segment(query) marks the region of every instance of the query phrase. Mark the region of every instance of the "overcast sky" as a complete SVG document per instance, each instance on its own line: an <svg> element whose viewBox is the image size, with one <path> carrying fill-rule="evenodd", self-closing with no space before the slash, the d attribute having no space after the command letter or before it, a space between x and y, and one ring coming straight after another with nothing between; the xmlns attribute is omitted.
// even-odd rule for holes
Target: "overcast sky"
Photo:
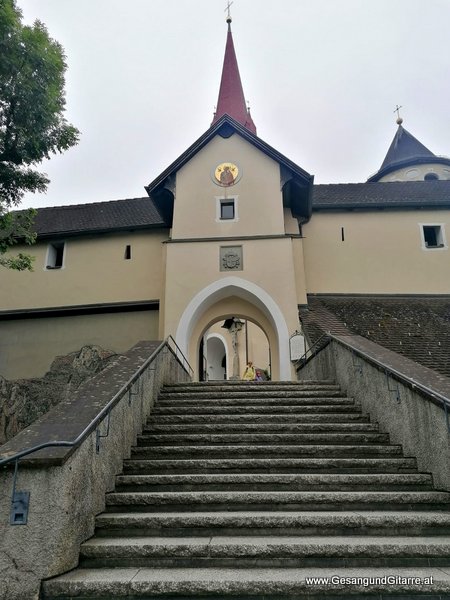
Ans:
<svg viewBox="0 0 450 600"><path fill-rule="evenodd" d="M396 130L394 108L400 103L405 128L436 154L450 156L450 0L235 0L232 6L233 35L245 94L260 137L314 176L316 183L361 182L379 168ZM45 23L51 36L64 46L68 68L66 79L67 117L83 133L78 146L40 165L52 181L46 194L27 195L22 205L39 207L110 200L147 195L143 188L209 128L218 94L226 37L225 0L16 0L28 24L38 18Z"/></svg>

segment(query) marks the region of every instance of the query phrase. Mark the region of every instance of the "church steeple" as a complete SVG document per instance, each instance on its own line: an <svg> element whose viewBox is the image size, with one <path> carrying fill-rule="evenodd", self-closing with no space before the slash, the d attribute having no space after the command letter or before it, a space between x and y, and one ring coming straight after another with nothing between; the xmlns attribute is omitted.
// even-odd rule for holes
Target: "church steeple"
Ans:
<svg viewBox="0 0 450 600"><path fill-rule="evenodd" d="M400 162L412 159L435 157L435 155L403 127L402 124L403 120L399 117L397 120L398 128L390 147L382 164L380 170L385 169Z"/></svg>
<svg viewBox="0 0 450 600"><path fill-rule="evenodd" d="M227 21L228 25L228 29L226 45L217 107L212 124L219 120L226 113L256 135L256 128L246 104L235 51L231 29L231 17L228 13Z"/></svg>
<svg viewBox="0 0 450 600"><path fill-rule="evenodd" d="M392 181L415 180L433 180L442 178L447 179L446 173L441 173L441 169L440 165L450 166L450 159L446 157L437 156L403 127L403 119L398 115L397 122L398 128L382 164L380 168L375 174L368 178L367 182L373 182L390 180ZM410 173L408 178L403 170L409 167L414 168L416 173ZM388 175L391 179L385 179ZM396 112L401 108L397 107ZM420 165L424 167L419 169ZM424 168L427 164L428 168Z"/></svg>

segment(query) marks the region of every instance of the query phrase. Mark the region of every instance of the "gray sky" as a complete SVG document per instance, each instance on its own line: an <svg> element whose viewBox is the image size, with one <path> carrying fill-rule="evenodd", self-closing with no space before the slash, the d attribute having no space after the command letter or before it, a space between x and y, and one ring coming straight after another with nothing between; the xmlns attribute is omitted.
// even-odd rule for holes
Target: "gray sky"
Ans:
<svg viewBox="0 0 450 600"><path fill-rule="evenodd" d="M450 156L450 1L445 0L235 0L232 9L234 40L242 81L260 137L314 176L317 183L361 182L378 169L396 131L394 107L403 104L404 127L436 154ZM218 93L226 37L225 0L16 0L28 24L39 18L65 49L68 66L66 81L67 119L83 132L78 146L40 165L52 181L46 194L27 195L21 206L51 206L146 196L144 188L210 126Z"/></svg>

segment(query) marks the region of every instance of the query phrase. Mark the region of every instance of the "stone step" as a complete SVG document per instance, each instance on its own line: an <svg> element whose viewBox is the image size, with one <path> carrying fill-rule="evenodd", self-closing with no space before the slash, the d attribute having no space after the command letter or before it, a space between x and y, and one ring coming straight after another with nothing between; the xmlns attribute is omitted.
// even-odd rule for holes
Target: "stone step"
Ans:
<svg viewBox="0 0 450 600"><path fill-rule="evenodd" d="M334 511L288 512L260 511L216 512L146 513L129 512L119 513L102 513L96 517L96 536L108 537L157 536L172 536L239 535L266 536L274 534L278 536L289 535L303 536L322 535L350 536L354 535L429 536L450 534L450 514L446 512L428 512L424 511L396 512L369 511L365 512Z"/></svg>
<svg viewBox="0 0 450 600"><path fill-rule="evenodd" d="M138 436L137 445L141 447L149 447L167 445L209 445L217 445L224 446L228 444L235 445L263 444L274 445L333 444L337 445L348 444L389 444L389 435L384 433L366 433L362 432L348 433L300 433L296 434L284 433L241 433L223 434L179 433L170 435L164 434L146 434Z"/></svg>
<svg viewBox="0 0 450 600"><path fill-rule="evenodd" d="M93 538L82 544L80 554L80 566L89 568L108 567L185 567L189 566L206 567L295 567L302 568L310 566L322 567L391 566L446 566L450 568L450 538L446 536L423 537L359 536L340 538L325 536L228 536L172 537Z"/></svg>
<svg viewBox="0 0 450 600"><path fill-rule="evenodd" d="M306 406L319 406L323 405L330 406L355 406L354 400L346 397L319 396L315 398L309 397L294 397L284 398L263 397L259 398L255 397L231 398L227 396L226 398L209 398L202 399L196 398L173 400L158 399L155 408L176 407L183 408L187 406L194 406L198 407L211 406L224 406L228 407L239 406L280 406L278 405L299 407Z"/></svg>
<svg viewBox="0 0 450 600"><path fill-rule="evenodd" d="M230 415L268 414L270 415L283 414L296 414L300 415L313 414L340 413L350 414L355 413L360 414L361 410L359 407L353 405L339 404L325 404L323 405L313 404L298 406L294 406L282 403L273 405L244 405L224 406L212 404L206 404L202 406L193 405L175 406L155 406L152 411L152 418L162 415Z"/></svg>
<svg viewBox="0 0 450 600"><path fill-rule="evenodd" d="M208 511L273 510L277 511L298 510L390 510L450 510L450 494L445 492L429 491L377 492L340 491L310 492L287 492L240 492L235 492L135 492L129 493L111 492L106 495L106 508L109 512L132 511L164 512L183 511Z"/></svg>
<svg viewBox="0 0 450 600"><path fill-rule="evenodd" d="M432 476L427 474L297 474L187 474L183 475L124 475L116 477L116 492L163 491L272 491L318 491L331 490L335 491L356 490L378 491L418 489L432 489Z"/></svg>
<svg viewBox="0 0 450 600"><path fill-rule="evenodd" d="M299 535L304 536L317 535L318 530L323 535L332 535L346 536L367 534L372 535L408 535L412 536L445 535L450 534L450 514L443 512L393 512L389 513L373 511L360 513L341 511L299 512L243 511L238 513L221 512L181 513L104 513L96 517L96 535L116 537L121 536L162 535L167 536L214 535L219 531L223 535L239 535L243 534L258 535Z"/></svg>
<svg viewBox="0 0 450 600"><path fill-rule="evenodd" d="M379 424L351 422L349 423L305 423L301 424L291 423L248 423L244 424L240 423L220 423L216 424L206 423L197 424L193 423L167 424L161 424L155 423L149 425L144 428L144 434L160 434L197 433L204 434L208 432L213 433L241 433L245 432L266 433L266 432L299 434L304 433L337 433L342 432L346 433L357 432L379 432Z"/></svg>
<svg viewBox="0 0 450 600"><path fill-rule="evenodd" d="M312 413L294 412L288 411L284 414L260 414L252 413L248 414L244 413L234 414L192 414L187 413L181 415L174 411L166 415L156 414L152 411L151 420L148 426L163 424L208 424L212 425L217 424L237 424L241 425L248 424L257 425L262 424L291 423L295 424L312 423L325 423L329 424L344 423L369 423L370 419L368 415L363 415L359 412L345 413L337 413L330 411L323 413Z"/></svg>
<svg viewBox="0 0 450 600"><path fill-rule="evenodd" d="M339 388L334 389L300 390L279 391L273 390L267 391L250 389L243 391L227 391L210 393L194 392L181 392L175 393L161 392L159 396L158 402L170 402L174 404L186 402L218 402L224 400L239 399L245 402L263 402L264 400L289 399L301 401L301 399L313 401L322 398L336 398L345 399L352 403L355 401L347 398L345 394L341 392Z"/></svg>
<svg viewBox="0 0 450 600"><path fill-rule="evenodd" d="M164 473L170 474L195 473L289 473L293 474L308 473L412 473L417 472L416 459L399 456L392 458L387 457L379 458L375 457L369 458L354 457L350 458L279 458L200 459L159 459L154 460L142 459L136 460L127 458L124 462L124 474L141 474Z"/></svg>
<svg viewBox="0 0 450 600"><path fill-rule="evenodd" d="M359 600L371 597L380 600L396 598L406 600L420 599L419 593L424 592L429 600L443 600L450 597L450 572L437 568L339 568L266 568L262 569L230 568L178 568L156 569L135 567L118 569L78 569L53 579L43 582L43 600L89 599L132 600L217 600L221 599L250 600Z"/></svg>
<svg viewBox="0 0 450 600"><path fill-rule="evenodd" d="M222 388L225 390L234 390L239 389L248 390L250 385L256 385L258 390L269 390L278 389L282 390L291 389L327 388L332 387L339 389L339 385L335 381L329 380L304 380L295 382L291 381L275 381L249 382L240 380L232 381L229 380L225 381L220 380L216 381L200 382L188 382L165 384L161 391L190 391L195 390L211 394L216 390Z"/></svg>
<svg viewBox="0 0 450 600"><path fill-rule="evenodd" d="M130 457L134 459L141 458L145 459L168 458L183 458L187 456L194 458L231 458L235 457L246 458L256 457L263 458L326 457L332 458L337 457L378 457L401 456L401 446L395 445L336 445L292 444L286 445L276 444L266 445L232 445L220 446L204 445L200 446L190 445L139 447L133 447Z"/></svg>

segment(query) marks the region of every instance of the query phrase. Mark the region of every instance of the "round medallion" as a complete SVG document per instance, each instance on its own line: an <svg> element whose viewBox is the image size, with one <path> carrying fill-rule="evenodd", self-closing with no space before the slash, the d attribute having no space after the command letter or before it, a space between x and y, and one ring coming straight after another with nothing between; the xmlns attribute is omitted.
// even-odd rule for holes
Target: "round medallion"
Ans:
<svg viewBox="0 0 450 600"><path fill-rule="evenodd" d="M225 187L229 187L235 184L239 180L241 175L240 170L236 164L229 162L225 162L218 165L214 170L213 175L213 179L216 184Z"/></svg>

